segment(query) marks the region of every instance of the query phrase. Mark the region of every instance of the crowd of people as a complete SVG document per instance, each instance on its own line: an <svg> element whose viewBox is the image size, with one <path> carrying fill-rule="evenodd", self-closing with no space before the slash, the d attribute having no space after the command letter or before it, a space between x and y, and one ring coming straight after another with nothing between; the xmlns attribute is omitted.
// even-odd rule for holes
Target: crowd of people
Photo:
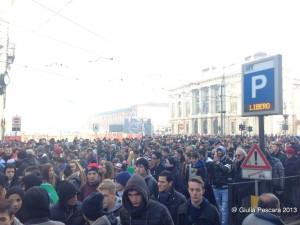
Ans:
<svg viewBox="0 0 300 225"><path fill-rule="evenodd" d="M52 140L41 139L37 141L0 143L0 224L8 225L31 224L54 225L174 225L229 225L229 196L234 206L246 206L250 195L254 193L254 182L242 177L241 164L252 145L258 142L258 137L227 136L223 137L209 136L189 136L169 135L165 136L144 137L137 139L108 140L104 139L90 140L85 139L63 140ZM269 136L265 138L266 145L264 151L272 167L272 180L260 183L260 193L269 192L274 194L262 195L260 205L272 198L276 198L283 205L299 209L300 195L299 187L300 181L300 137L293 136ZM247 215L243 215L239 220L239 225ZM257 213L251 217L260 217ZM261 218L268 220L269 216ZM249 221L248 216L245 220Z"/></svg>

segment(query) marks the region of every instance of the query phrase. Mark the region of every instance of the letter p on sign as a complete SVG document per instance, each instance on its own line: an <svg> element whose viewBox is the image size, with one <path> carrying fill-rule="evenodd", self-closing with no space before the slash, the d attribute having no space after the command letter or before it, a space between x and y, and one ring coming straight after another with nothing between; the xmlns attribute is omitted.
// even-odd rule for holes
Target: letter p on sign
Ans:
<svg viewBox="0 0 300 225"><path fill-rule="evenodd" d="M256 96L257 90L262 89L266 86L267 82L267 77L264 75L256 75L258 76L253 76L252 79L252 86L251 84L252 88L252 98L256 98Z"/></svg>

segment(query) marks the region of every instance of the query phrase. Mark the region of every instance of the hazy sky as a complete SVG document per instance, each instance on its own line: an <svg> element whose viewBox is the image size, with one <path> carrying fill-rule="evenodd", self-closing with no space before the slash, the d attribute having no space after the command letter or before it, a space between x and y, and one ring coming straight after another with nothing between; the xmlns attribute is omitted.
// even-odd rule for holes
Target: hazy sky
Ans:
<svg viewBox="0 0 300 225"><path fill-rule="evenodd" d="M9 13L11 24L11 38L16 44L16 57L11 73L11 82L7 91L7 117L17 114L22 116L24 130L42 132L74 130L79 128L87 119L90 114L129 106L133 104L154 101L167 102L167 89L192 80L197 80L201 75L201 70L208 66L224 66L241 61L244 57L260 51L275 54L279 53L283 55L283 65L286 72L297 75L299 63L300 35L298 31L300 26L300 15L297 1L261 1L221 0L199 1L152 0L150 1L136 0L15 0L15 5Z"/></svg>

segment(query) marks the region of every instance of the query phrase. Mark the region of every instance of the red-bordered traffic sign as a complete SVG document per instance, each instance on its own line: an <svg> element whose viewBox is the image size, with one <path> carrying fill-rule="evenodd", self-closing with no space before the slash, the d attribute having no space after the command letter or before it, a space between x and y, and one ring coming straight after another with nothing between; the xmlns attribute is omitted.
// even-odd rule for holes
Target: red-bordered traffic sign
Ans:
<svg viewBox="0 0 300 225"><path fill-rule="evenodd" d="M250 151L248 153L246 157L241 165L241 168L244 169L264 170L272 170L272 167L264 154L257 144L254 144Z"/></svg>

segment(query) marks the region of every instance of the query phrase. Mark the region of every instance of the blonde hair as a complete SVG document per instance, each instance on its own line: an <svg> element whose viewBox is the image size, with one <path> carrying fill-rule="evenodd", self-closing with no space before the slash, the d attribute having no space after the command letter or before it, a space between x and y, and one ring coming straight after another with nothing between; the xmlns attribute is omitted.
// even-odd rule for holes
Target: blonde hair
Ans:
<svg viewBox="0 0 300 225"><path fill-rule="evenodd" d="M115 183L111 180L109 179L105 179L105 181L104 179L100 185L99 184L98 190L100 191L104 190L108 190L111 193L116 193L116 187Z"/></svg>

